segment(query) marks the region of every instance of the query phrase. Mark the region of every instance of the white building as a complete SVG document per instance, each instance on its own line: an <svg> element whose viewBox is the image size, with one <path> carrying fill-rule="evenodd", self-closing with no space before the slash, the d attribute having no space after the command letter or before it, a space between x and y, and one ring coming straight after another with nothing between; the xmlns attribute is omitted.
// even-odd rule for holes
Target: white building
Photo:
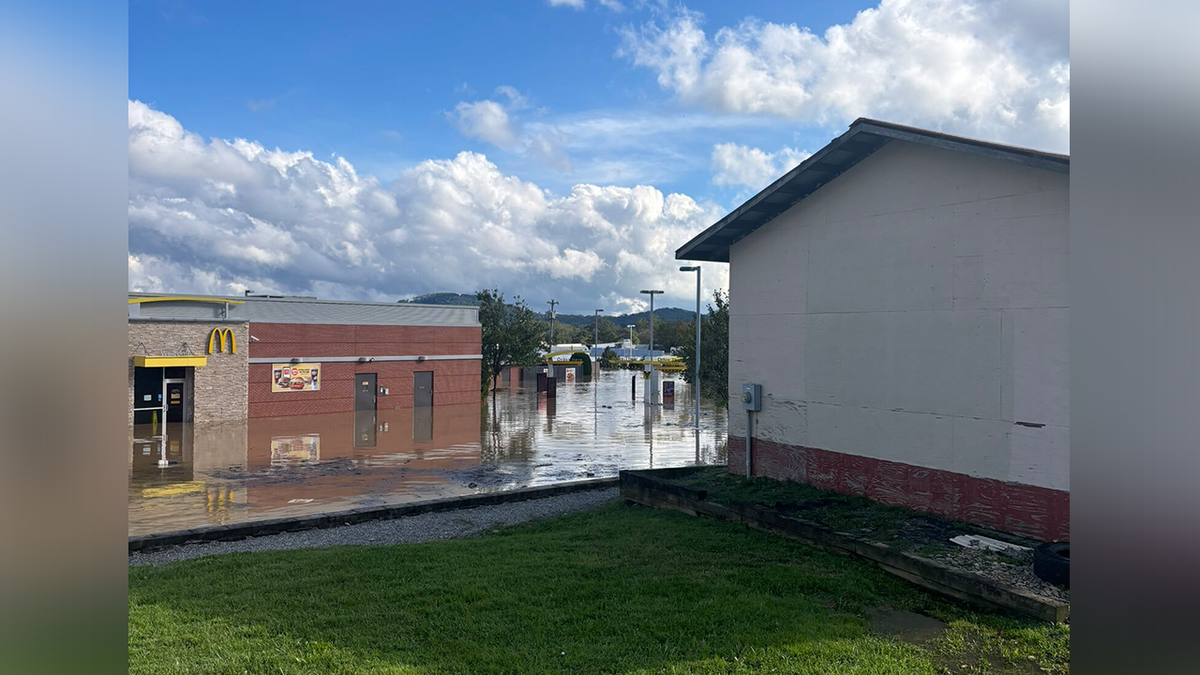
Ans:
<svg viewBox="0 0 1200 675"><path fill-rule="evenodd" d="M999 145L860 118L841 136L679 249L677 259L730 262L730 471L745 473L746 422L739 399L743 383L762 384L763 404L754 421L752 474L794 480L1045 539L1069 539L1069 307L1068 276L1069 156Z"/></svg>

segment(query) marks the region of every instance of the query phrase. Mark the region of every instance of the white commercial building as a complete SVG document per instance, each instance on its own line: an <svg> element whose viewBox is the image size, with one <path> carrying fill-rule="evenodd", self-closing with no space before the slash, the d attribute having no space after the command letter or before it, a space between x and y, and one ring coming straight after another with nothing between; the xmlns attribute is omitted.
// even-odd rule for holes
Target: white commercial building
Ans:
<svg viewBox="0 0 1200 675"><path fill-rule="evenodd" d="M745 473L746 421L739 398L744 383L762 384L762 410L753 414L752 474L803 482L1044 539L1069 538L1069 158L860 118L848 131L676 251L679 259L730 262L730 470Z"/></svg>

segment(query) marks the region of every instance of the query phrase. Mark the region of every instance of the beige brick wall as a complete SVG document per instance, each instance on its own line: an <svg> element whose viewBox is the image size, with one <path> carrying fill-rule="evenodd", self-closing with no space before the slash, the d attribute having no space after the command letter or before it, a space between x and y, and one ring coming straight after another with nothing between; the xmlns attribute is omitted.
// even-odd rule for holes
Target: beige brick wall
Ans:
<svg viewBox="0 0 1200 675"><path fill-rule="evenodd" d="M198 322L194 323L135 321L128 324L129 347L128 384L129 424L133 423L134 391L134 373L133 356L138 354L161 355L206 355L209 336L214 328L230 328L236 337L237 351L234 355L227 352L208 355L207 366L195 368L188 394L192 402L193 422L201 423L223 420L242 420L247 418L249 333L248 323Z"/></svg>

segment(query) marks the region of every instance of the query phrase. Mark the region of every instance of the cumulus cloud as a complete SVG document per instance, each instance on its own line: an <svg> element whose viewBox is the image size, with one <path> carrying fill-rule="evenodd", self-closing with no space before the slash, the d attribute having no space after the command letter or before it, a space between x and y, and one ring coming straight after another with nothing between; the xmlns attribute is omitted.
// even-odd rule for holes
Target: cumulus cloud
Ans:
<svg viewBox="0 0 1200 675"><path fill-rule="evenodd" d="M742 186L755 190L761 189L801 162L811 154L786 147L774 153L769 153L762 150L734 143L722 143L714 146L711 157L713 175L712 182L717 185L727 185Z"/></svg>
<svg viewBox="0 0 1200 675"><path fill-rule="evenodd" d="M187 129L174 117L137 101L129 101L129 284L131 290L238 294L244 289L344 299L391 300L426 292L494 287L535 300L550 293L572 308L603 306L638 308L638 290L651 284L668 290L667 302L686 304L694 287L676 269L673 250L724 214L717 206L647 186L575 185L567 194L556 194L502 171L482 154L463 152L452 158L422 161L389 184L359 173L345 158L317 159L310 152L269 149L249 139L205 139ZM727 286L725 266L713 265L704 272L710 288Z"/></svg>
<svg viewBox="0 0 1200 675"><path fill-rule="evenodd" d="M496 93L508 99L507 105L491 100L458 103L450 118L463 136L483 141L503 150L527 155L556 170L566 172L571 170L572 166L566 151L568 136L554 125L536 125L534 129L524 130L510 113L529 107L528 100L512 86L502 85L496 89Z"/></svg>
<svg viewBox="0 0 1200 675"><path fill-rule="evenodd" d="M828 125L843 124L861 115L1060 151L1069 147L1069 84L1068 9L1066 0L882 0L877 7L859 12L850 23L829 27L821 36L795 24L780 24L747 18L734 26L721 27L711 35L704 30L702 15L681 8L664 22L624 28L619 54L657 73L657 83L684 102L724 113L750 113Z"/></svg>
<svg viewBox="0 0 1200 675"><path fill-rule="evenodd" d="M462 102L457 104L452 118L458 130L465 136L486 142L504 149L514 149L517 144L517 131L504 106L493 100L482 100L470 103Z"/></svg>

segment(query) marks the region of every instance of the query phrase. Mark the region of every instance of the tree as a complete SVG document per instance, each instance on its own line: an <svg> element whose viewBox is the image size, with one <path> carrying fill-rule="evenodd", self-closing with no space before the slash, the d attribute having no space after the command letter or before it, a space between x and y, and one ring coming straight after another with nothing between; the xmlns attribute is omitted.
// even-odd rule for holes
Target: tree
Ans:
<svg viewBox="0 0 1200 675"><path fill-rule="evenodd" d="M717 401L724 407L728 407L729 316L728 295L720 290L714 290L713 304L707 304L707 313L701 317L701 395ZM684 323L679 332L687 335L680 335L681 343L677 351L688 367L682 377L690 384L694 379L695 341L695 321Z"/></svg>
<svg viewBox="0 0 1200 675"><path fill-rule="evenodd" d="M600 357L600 368L612 368L616 360L619 358L616 352L610 347L606 346Z"/></svg>
<svg viewBox="0 0 1200 675"><path fill-rule="evenodd" d="M620 326L610 318L602 317L599 322L599 342L603 344L607 343L618 342L626 338L628 331Z"/></svg>
<svg viewBox="0 0 1200 675"><path fill-rule="evenodd" d="M479 305L479 319L482 326L482 376L481 389L485 392L490 378L495 394L499 375L508 366L532 366L540 362L541 350L545 348L545 333L541 331L536 315L519 296L514 296L512 303L506 303L503 294L494 289L478 291L476 295Z"/></svg>

